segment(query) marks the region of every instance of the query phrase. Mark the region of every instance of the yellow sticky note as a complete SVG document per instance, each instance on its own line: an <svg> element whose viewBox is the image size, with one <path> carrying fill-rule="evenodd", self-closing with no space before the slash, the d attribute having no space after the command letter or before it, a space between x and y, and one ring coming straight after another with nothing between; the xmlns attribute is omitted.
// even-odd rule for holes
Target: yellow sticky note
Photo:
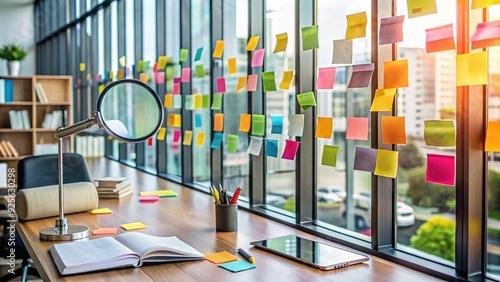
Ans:
<svg viewBox="0 0 500 282"><path fill-rule="evenodd" d="M260 37L261 36L254 36L249 39L249 40L246 47L246 51L251 51L255 50L259 41Z"/></svg>
<svg viewBox="0 0 500 282"><path fill-rule="evenodd" d="M286 50L287 45L288 41L288 37L287 33L276 34L276 45L273 53L281 52Z"/></svg>
<svg viewBox="0 0 500 282"><path fill-rule="evenodd" d="M224 47L224 41L222 40L217 40L216 43L212 57L213 56L215 58L221 58L222 56L223 51Z"/></svg>
<svg viewBox="0 0 500 282"><path fill-rule="evenodd" d="M185 130L183 140L183 145L187 146L191 146L192 142L192 138L193 134L191 130Z"/></svg>
<svg viewBox="0 0 500 282"><path fill-rule="evenodd" d="M395 93L396 95L396 89L384 89L380 88L376 90L372 105L370 110L371 112L384 111L392 111L393 104Z"/></svg>
<svg viewBox="0 0 500 282"><path fill-rule="evenodd" d="M214 131L219 131L219 132L223 131L224 118L224 114L222 113L216 113L214 116Z"/></svg>
<svg viewBox="0 0 500 282"><path fill-rule="evenodd" d="M165 139L166 129L165 127L161 127L158 132L157 135L157 140L160 140L161 141Z"/></svg>
<svg viewBox="0 0 500 282"><path fill-rule="evenodd" d="M318 138L323 138L330 139L332 135L333 129L333 118L329 117L318 117L315 137Z"/></svg>
<svg viewBox="0 0 500 282"><path fill-rule="evenodd" d="M236 94L241 90L244 88L245 88L247 81L247 76L240 76L242 77L238 77L238 79L236 89Z"/></svg>
<svg viewBox="0 0 500 282"><path fill-rule="evenodd" d="M203 100L203 96L200 94L195 94L193 95L194 105L194 109L198 109L202 108Z"/></svg>
<svg viewBox="0 0 500 282"><path fill-rule="evenodd" d="M408 18L412 18L431 14L437 13L437 11L436 0L407 0L408 14Z"/></svg>
<svg viewBox="0 0 500 282"><path fill-rule="evenodd" d="M204 132L198 132L196 139L196 146L203 146L205 141L205 136L206 136Z"/></svg>
<svg viewBox="0 0 500 282"><path fill-rule="evenodd" d="M377 149L376 165L374 173L375 175L382 176L390 178L394 178L397 176L398 164L398 153L400 153L396 151L384 150L379 149L378 151Z"/></svg>
<svg viewBox="0 0 500 282"><path fill-rule="evenodd" d="M228 73L231 74L235 74L237 72L236 59L237 58L229 58L228 61Z"/></svg>
<svg viewBox="0 0 500 282"><path fill-rule="evenodd" d="M105 86L104 85L100 85L99 84L98 89L99 94L103 93L102 92L105 88Z"/></svg>
<svg viewBox="0 0 500 282"><path fill-rule="evenodd" d="M211 254L207 254L203 257L207 260L216 264L224 263L227 262L239 260L237 259L239 258L230 253L226 251L222 251L224 252L213 253Z"/></svg>
<svg viewBox="0 0 500 282"><path fill-rule="evenodd" d="M109 79L113 79L114 77L114 72L113 71L109 71Z"/></svg>
<svg viewBox="0 0 500 282"><path fill-rule="evenodd" d="M140 196L144 196L157 195L160 197L176 197L177 195L177 193L172 190L159 190L157 191L146 191L140 192Z"/></svg>
<svg viewBox="0 0 500 282"><path fill-rule="evenodd" d="M91 214L111 214L114 212L111 209L107 208L98 208L100 209L95 209L91 211Z"/></svg>
<svg viewBox="0 0 500 282"><path fill-rule="evenodd" d="M145 82L143 83L147 83L148 79L147 78L147 74L145 73L141 73L140 76L140 81Z"/></svg>
<svg viewBox="0 0 500 282"><path fill-rule="evenodd" d="M122 56L119 58L119 62L121 67L125 67L126 65L126 57L124 56Z"/></svg>
<svg viewBox="0 0 500 282"><path fill-rule="evenodd" d="M281 82L279 88L285 90L289 90L293 79L293 70L291 71L284 71L283 73L283 77Z"/></svg>
<svg viewBox="0 0 500 282"><path fill-rule="evenodd" d="M181 127L181 115L179 114L174 114L174 119L173 126L176 127Z"/></svg>
<svg viewBox="0 0 500 282"><path fill-rule="evenodd" d="M134 223L129 223L120 225L120 227L128 231L132 230L145 229L147 228L147 226L140 222L132 222Z"/></svg>
<svg viewBox="0 0 500 282"><path fill-rule="evenodd" d="M489 121L488 124L486 132L485 149L486 152L500 152L500 121Z"/></svg>
<svg viewBox="0 0 500 282"><path fill-rule="evenodd" d="M159 56L158 61L158 66L157 64L158 69L162 69L161 70L165 69L167 61L167 57L165 56Z"/></svg>
<svg viewBox="0 0 500 282"><path fill-rule="evenodd" d="M85 63L80 63L80 70L81 72L85 71L86 66Z"/></svg>
<svg viewBox="0 0 500 282"><path fill-rule="evenodd" d="M171 113L169 114L168 115L167 122L167 126L173 126L174 124L175 118L175 114Z"/></svg>
<svg viewBox="0 0 500 282"><path fill-rule="evenodd" d="M482 51L484 52L480 52L458 55L456 57L456 78L457 86L476 85L481 85L488 84L488 66L487 51Z"/></svg>
<svg viewBox="0 0 500 282"><path fill-rule="evenodd" d="M471 9L486 8L493 5L500 4L500 0L472 0L471 7Z"/></svg>
<svg viewBox="0 0 500 282"><path fill-rule="evenodd" d="M367 17L366 12L362 12L358 13L349 15L346 16L347 20L347 27L346 32L345 39L351 39L365 37L366 35Z"/></svg>
<svg viewBox="0 0 500 282"><path fill-rule="evenodd" d="M409 86L408 79L408 61L406 58L405 60L401 60L384 62L384 88L388 89L391 88L396 88L407 87Z"/></svg>
<svg viewBox="0 0 500 282"><path fill-rule="evenodd" d="M166 94L164 97L164 107L167 108L172 108L173 99L173 95L171 94Z"/></svg>
<svg viewBox="0 0 500 282"><path fill-rule="evenodd" d="M251 121L251 114L241 114L240 117L240 122L239 131L244 132L248 132L250 131Z"/></svg>

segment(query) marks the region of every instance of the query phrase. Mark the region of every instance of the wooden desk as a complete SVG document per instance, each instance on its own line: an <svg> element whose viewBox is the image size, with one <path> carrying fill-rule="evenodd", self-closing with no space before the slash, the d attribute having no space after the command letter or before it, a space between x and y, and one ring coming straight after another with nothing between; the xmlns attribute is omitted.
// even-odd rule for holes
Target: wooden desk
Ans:
<svg viewBox="0 0 500 282"><path fill-rule="evenodd" d="M123 223L141 221L149 227L139 232L160 236L176 236L204 254L222 251L227 251L237 255L236 248L243 248L249 250L256 260L256 269L235 273L220 268L208 261L197 261L144 266L137 268L128 268L78 275L61 277L48 250L54 242L40 241L38 235L39 230L54 225L54 218L17 223L17 228L36 266L44 281L262 281L435 281L435 278L390 262L371 256L369 262L337 270L322 271L249 246L249 242L257 240L289 234L294 234L332 244L325 240L297 230L265 218L239 210L239 232L215 233L213 200L209 195L178 185L105 159L88 160L90 172L93 178L108 176L127 175L131 180L135 191L134 195L120 200L101 200L99 206L111 208L115 213L107 215L93 215L86 213L68 215L69 223L87 226L92 230L102 227L116 227ZM171 189L179 193L177 198L164 198L156 203L138 203L137 191ZM118 234L127 231L120 229ZM91 239L99 237L91 235Z"/></svg>

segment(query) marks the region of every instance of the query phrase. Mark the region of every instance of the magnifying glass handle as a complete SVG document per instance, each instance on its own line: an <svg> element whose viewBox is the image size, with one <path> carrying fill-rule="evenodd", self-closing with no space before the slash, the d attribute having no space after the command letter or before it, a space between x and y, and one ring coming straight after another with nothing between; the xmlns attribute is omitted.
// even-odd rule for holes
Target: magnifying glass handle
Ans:
<svg viewBox="0 0 500 282"><path fill-rule="evenodd" d="M67 127L61 127L57 128L54 134L54 136L58 139L64 138L71 135L78 133L87 129L93 126L94 125L99 124L99 121L97 117L97 113L95 112L92 117L89 118L85 120L79 122Z"/></svg>

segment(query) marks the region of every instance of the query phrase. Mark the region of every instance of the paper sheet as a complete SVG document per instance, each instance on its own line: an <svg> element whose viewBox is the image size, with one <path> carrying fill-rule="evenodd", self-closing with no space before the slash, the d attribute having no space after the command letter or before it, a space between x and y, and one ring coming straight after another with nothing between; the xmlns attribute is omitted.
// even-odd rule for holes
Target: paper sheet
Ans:
<svg viewBox="0 0 500 282"><path fill-rule="evenodd" d="M204 109L208 109L210 106L210 95L208 94L203 94L202 97L202 108Z"/></svg>
<svg viewBox="0 0 500 282"><path fill-rule="evenodd" d="M353 169L356 170L364 171L373 173L376 167L377 149L356 146L355 150L355 154L354 165Z"/></svg>
<svg viewBox="0 0 500 282"><path fill-rule="evenodd" d="M174 114L174 121L173 126L176 127L180 128L181 126L181 115L179 114Z"/></svg>
<svg viewBox="0 0 500 282"><path fill-rule="evenodd" d="M179 83L175 83L174 81L172 89L172 93L173 95L177 95L180 94L180 81Z"/></svg>
<svg viewBox="0 0 500 282"><path fill-rule="evenodd" d="M282 155L282 159L293 160L294 160L299 146L299 142L292 140L286 139L285 142L286 142L284 151Z"/></svg>
<svg viewBox="0 0 500 282"><path fill-rule="evenodd" d="M437 11L436 0L407 0L408 16L408 18L411 18L423 16L437 13Z"/></svg>
<svg viewBox="0 0 500 282"><path fill-rule="evenodd" d="M252 126L251 124L252 131L251 135L264 136L265 134L265 115L257 114L252 114Z"/></svg>
<svg viewBox="0 0 500 282"><path fill-rule="evenodd" d="M227 150L230 152L235 152L237 151L238 143L238 135L229 134L228 136L227 145Z"/></svg>
<svg viewBox="0 0 500 282"><path fill-rule="evenodd" d="M352 64L353 51L352 48L352 40L347 40L341 39L339 40L333 40L333 57L332 64Z"/></svg>
<svg viewBox="0 0 500 282"><path fill-rule="evenodd" d="M302 46L304 51L306 50L310 50L319 48L318 35L318 25L311 25L313 26L303 27L301 28L302 38Z"/></svg>
<svg viewBox="0 0 500 282"><path fill-rule="evenodd" d="M215 113L214 116L214 125L213 130L215 131L219 131L219 132L223 131L224 119L224 114L222 113Z"/></svg>
<svg viewBox="0 0 500 282"><path fill-rule="evenodd" d="M331 117L318 117L317 119L317 123L315 137L318 138L323 138L330 139L332 135L333 129L333 118Z"/></svg>
<svg viewBox="0 0 500 282"><path fill-rule="evenodd" d="M401 88L409 86L408 79L408 59L403 59L405 60L401 60L384 62L384 88L388 89L391 88Z"/></svg>
<svg viewBox="0 0 500 282"><path fill-rule="evenodd" d="M121 224L120 227L128 231L133 230L146 229L147 227L147 226L140 222L132 222L134 223Z"/></svg>
<svg viewBox="0 0 500 282"><path fill-rule="evenodd" d="M155 84L164 84L165 82L165 72L156 72L155 74L154 72L155 80ZM123 74L123 69L120 69L118 73L118 78L123 78L122 72Z"/></svg>
<svg viewBox="0 0 500 282"><path fill-rule="evenodd" d="M272 157L276 158L278 157L279 145L278 140L272 139L266 139L265 146L265 156L268 157Z"/></svg>
<svg viewBox="0 0 500 282"><path fill-rule="evenodd" d="M271 121L271 134L282 134L283 124L283 115L281 114L272 114L270 115Z"/></svg>
<svg viewBox="0 0 500 282"><path fill-rule="evenodd" d="M296 95L297 99L298 102L301 107L302 111L305 111L310 108L314 106L316 106L316 102L314 94L314 92L308 92L304 93Z"/></svg>
<svg viewBox="0 0 500 282"><path fill-rule="evenodd" d="M377 152L376 165L374 173L376 175L390 178L394 178L397 176L398 164L398 153L400 152L379 149Z"/></svg>
<svg viewBox="0 0 500 282"><path fill-rule="evenodd" d="M216 44L214 48L214 51L212 56L215 58L221 58L223 53L224 47L224 41L222 40L216 40Z"/></svg>
<svg viewBox="0 0 500 282"><path fill-rule="evenodd" d="M264 60L265 50L263 47L262 49L258 49L254 51L252 56L251 67L262 67L263 65Z"/></svg>
<svg viewBox="0 0 500 282"><path fill-rule="evenodd" d="M365 141L368 140L369 119L368 118L356 117L348 117L347 122L347 126L346 139L355 140L361 140Z"/></svg>
<svg viewBox="0 0 500 282"><path fill-rule="evenodd" d="M185 104L185 109L188 110L193 110L194 108L193 96L191 95L186 95L184 96Z"/></svg>
<svg viewBox="0 0 500 282"><path fill-rule="evenodd" d="M334 67L325 67L323 68L318 68L318 75L316 83L316 89L332 90L334 86L335 77L336 73L336 68Z"/></svg>
<svg viewBox="0 0 500 282"><path fill-rule="evenodd" d="M212 142L210 147L212 148L210 149L219 149L224 138L224 134L220 132L214 132L214 134Z"/></svg>
<svg viewBox="0 0 500 282"><path fill-rule="evenodd" d="M276 53L285 51L287 46L288 41L288 37L287 33L282 33L280 34L276 34L276 45L274 50L273 53Z"/></svg>
<svg viewBox="0 0 500 282"><path fill-rule="evenodd" d="M374 70L375 67L373 63L369 63L371 64L354 65L352 68L352 73L351 78L348 85L348 88L359 88L368 87L372 78Z"/></svg>
<svg viewBox="0 0 500 282"><path fill-rule="evenodd" d="M488 152L500 152L500 121L488 121L488 125L486 130L485 147L485 151Z"/></svg>
<svg viewBox="0 0 500 282"><path fill-rule="evenodd" d="M117 227L113 227L115 228L101 228L94 230L93 230L92 234L95 235L112 235L117 233Z"/></svg>
<svg viewBox="0 0 500 282"><path fill-rule="evenodd" d="M119 59L120 66L122 67L126 67L126 58L125 56L121 56Z"/></svg>
<svg viewBox="0 0 500 282"><path fill-rule="evenodd" d="M159 56L158 59L158 63L157 67L160 71L161 70L165 69L167 61L167 57L165 56Z"/></svg>
<svg viewBox="0 0 500 282"><path fill-rule="evenodd" d="M404 14L399 16L390 17L386 18L382 18L380 22L379 39L379 45L391 44L403 41L403 29L402 27L404 19Z"/></svg>
<svg viewBox="0 0 500 282"><path fill-rule="evenodd" d="M181 109L182 107L182 96L178 95L173 95L173 108L176 109Z"/></svg>
<svg viewBox="0 0 500 282"><path fill-rule="evenodd" d="M137 63L137 72L142 72L144 67L144 62L143 60L139 60Z"/></svg>
<svg viewBox="0 0 500 282"><path fill-rule="evenodd" d="M160 197L157 195L146 195L144 196L139 196L138 198L140 202L148 203L157 202L159 201Z"/></svg>
<svg viewBox="0 0 500 282"><path fill-rule="evenodd" d="M141 82L148 83L148 79L149 81L147 74L145 73L141 73L139 77L139 79Z"/></svg>
<svg viewBox="0 0 500 282"><path fill-rule="evenodd" d="M263 142L263 138L256 137L252 136L250 136L250 141L249 145L247 149L247 153L255 156L259 156L262 148Z"/></svg>
<svg viewBox="0 0 500 282"><path fill-rule="evenodd" d="M365 11L349 15L346 16L347 20L347 27L346 32L345 39L351 39L364 37L366 36L367 16Z"/></svg>
<svg viewBox="0 0 500 282"><path fill-rule="evenodd" d="M219 267L221 267L232 272L238 272L255 268L257 267L253 264L243 260L237 260L237 261L220 264Z"/></svg>
<svg viewBox="0 0 500 282"><path fill-rule="evenodd" d="M201 109L203 104L203 96L199 94L195 94L191 96L193 96L193 99L194 109Z"/></svg>
<svg viewBox="0 0 500 282"><path fill-rule="evenodd" d="M193 132L190 130L185 130L184 135L183 141L183 145L187 146L191 146L192 142Z"/></svg>
<svg viewBox="0 0 500 282"><path fill-rule="evenodd" d="M336 163L338 150L339 148L338 146L328 145L324 145L323 150L321 164L327 166L336 167Z"/></svg>
<svg viewBox="0 0 500 282"><path fill-rule="evenodd" d="M268 72L262 72L263 90L265 92L276 91L275 75L274 71L270 71Z"/></svg>
<svg viewBox="0 0 500 282"><path fill-rule="evenodd" d="M302 136L303 132L304 124L304 115L302 114L293 114L291 115L290 116L290 122L288 131L288 135L291 136Z"/></svg>
<svg viewBox="0 0 500 282"><path fill-rule="evenodd" d="M289 71L284 71L283 73L283 77L281 82L279 88L283 90L289 90L293 79L293 70Z"/></svg>
<svg viewBox="0 0 500 282"><path fill-rule="evenodd" d="M381 119L382 143L385 144L406 144L407 142L406 138L405 121L405 117L395 116L382 116Z"/></svg>
<svg viewBox="0 0 500 282"><path fill-rule="evenodd" d="M440 51L451 50L455 49L455 43L453 29L453 24L444 25L432 28L426 29L426 49L427 53L437 52Z"/></svg>
<svg viewBox="0 0 500 282"><path fill-rule="evenodd" d="M425 120L424 123L424 140L426 145L428 146L447 147L451 147L456 145L455 130L455 126L453 121L441 120Z"/></svg>
<svg viewBox="0 0 500 282"><path fill-rule="evenodd" d="M98 208L100 209L95 209L90 212L92 214L111 214L114 212L111 209L107 208Z"/></svg>

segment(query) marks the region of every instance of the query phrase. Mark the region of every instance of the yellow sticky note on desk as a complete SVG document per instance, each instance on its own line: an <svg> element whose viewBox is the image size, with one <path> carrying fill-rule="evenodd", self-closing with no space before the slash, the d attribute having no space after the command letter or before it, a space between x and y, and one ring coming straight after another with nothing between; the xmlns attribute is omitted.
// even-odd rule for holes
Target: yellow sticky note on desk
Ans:
<svg viewBox="0 0 500 282"><path fill-rule="evenodd" d="M476 85L481 85L488 84L488 66L487 51L482 51L484 52L479 52L466 54L456 55L456 80L457 86Z"/></svg>
<svg viewBox="0 0 500 282"><path fill-rule="evenodd" d="M374 173L376 175L390 178L394 178L397 176L398 162L398 153L400 153L396 151L384 150L379 149L378 151L377 149L376 165Z"/></svg>
<svg viewBox="0 0 500 282"><path fill-rule="evenodd" d="M171 190L160 190L156 191L144 191L140 193L140 197L141 196L157 195L162 198L165 197L176 197L177 195L178 194Z"/></svg>
<svg viewBox="0 0 500 282"><path fill-rule="evenodd" d="M91 214L111 214L114 212L111 209L107 208L98 208L100 209L95 209L91 211Z"/></svg>
<svg viewBox="0 0 500 282"><path fill-rule="evenodd" d="M132 222L134 223L129 223L120 225L120 227L128 231L132 230L145 229L147 228L147 226L140 222Z"/></svg>
<svg viewBox="0 0 500 282"><path fill-rule="evenodd" d="M224 263L227 262L239 260L237 259L239 258L230 253L226 251L222 251L224 252L213 253L211 254L207 254L203 257L207 260L216 264Z"/></svg>
<svg viewBox="0 0 500 282"><path fill-rule="evenodd" d="M222 40L217 40L216 43L212 57L213 56L215 58L221 58L222 56L223 51L224 47L224 41Z"/></svg>
<svg viewBox="0 0 500 282"><path fill-rule="evenodd" d="M347 20L347 27L346 32L345 39L351 39L365 37L366 35L367 17L366 12L362 12L358 13L349 15L346 16Z"/></svg>
<svg viewBox="0 0 500 282"><path fill-rule="evenodd" d="M486 132L485 149L486 152L500 152L500 121L489 121L488 124Z"/></svg>
<svg viewBox="0 0 500 282"><path fill-rule="evenodd" d="M260 38L260 36L254 36L249 39L249 40L246 47L246 51L254 51L257 46L258 42Z"/></svg>
<svg viewBox="0 0 500 282"><path fill-rule="evenodd" d="M281 52L286 50L287 45L288 41L288 37L287 33L276 34L276 45L274 50L273 53Z"/></svg>

